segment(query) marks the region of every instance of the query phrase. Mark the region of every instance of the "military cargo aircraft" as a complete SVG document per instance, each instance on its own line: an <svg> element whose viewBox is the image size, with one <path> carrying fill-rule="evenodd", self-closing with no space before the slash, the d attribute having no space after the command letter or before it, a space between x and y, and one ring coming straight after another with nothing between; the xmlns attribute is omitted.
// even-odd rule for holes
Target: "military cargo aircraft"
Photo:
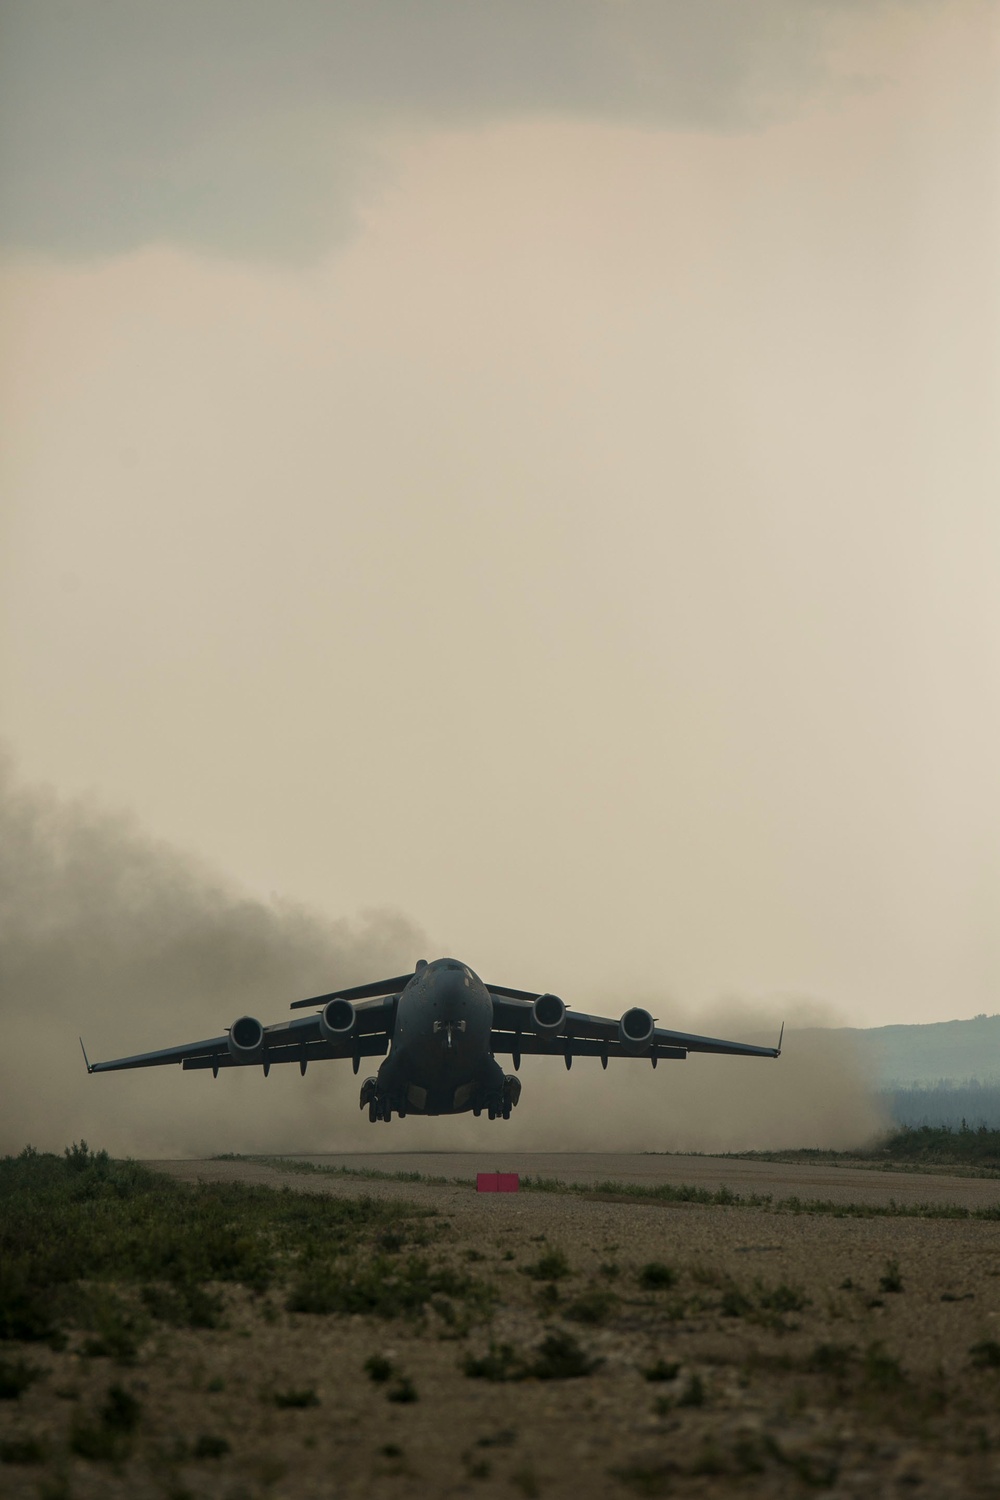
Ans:
<svg viewBox="0 0 1000 1500"><path fill-rule="evenodd" d="M524 1055L561 1056L569 1069L575 1057L599 1057L605 1069L612 1058L648 1058L654 1068L660 1060L684 1060L690 1052L777 1058L782 1047L767 1048L662 1029L646 1009L632 1006L617 1020L570 1010L560 997L484 983L465 963L443 957L432 962L418 961L414 972L293 1002L290 1009L316 1009L318 1013L265 1027L253 1016L241 1016L221 1037L100 1063L85 1061L91 1073L180 1063L184 1069L210 1069L215 1077L222 1067L261 1066L264 1076L277 1063L297 1063L303 1076L310 1060L351 1059L356 1074L362 1057L384 1057L376 1075L364 1079L359 1100L372 1122L412 1114L439 1115L463 1113L508 1119L522 1093L516 1072ZM511 1055L515 1074L505 1074L495 1055Z"/></svg>

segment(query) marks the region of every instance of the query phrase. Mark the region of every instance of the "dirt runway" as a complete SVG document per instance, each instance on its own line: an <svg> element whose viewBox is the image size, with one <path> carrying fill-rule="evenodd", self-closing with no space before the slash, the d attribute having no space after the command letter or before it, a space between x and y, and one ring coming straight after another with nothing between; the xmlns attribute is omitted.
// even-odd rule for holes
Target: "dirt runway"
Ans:
<svg viewBox="0 0 1000 1500"><path fill-rule="evenodd" d="M506 1152L499 1148L492 1152L386 1152L296 1156L288 1158L323 1166L461 1178L471 1183L479 1171L501 1171L582 1184L612 1181L648 1187L661 1184L692 1185L714 1191L724 1187L742 1195L759 1194L779 1199L794 1197L874 1206L888 1202L982 1208L1000 1203L1000 1179L918 1172L892 1171L858 1165L827 1163L807 1164L696 1155L665 1155L630 1153L544 1153ZM153 1164L167 1169L167 1163Z"/></svg>

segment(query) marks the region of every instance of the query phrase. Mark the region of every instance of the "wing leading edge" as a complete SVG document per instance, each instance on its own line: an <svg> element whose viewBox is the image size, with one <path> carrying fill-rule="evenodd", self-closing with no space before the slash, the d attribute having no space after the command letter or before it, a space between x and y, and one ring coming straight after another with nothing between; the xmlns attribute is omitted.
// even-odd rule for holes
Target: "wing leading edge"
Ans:
<svg viewBox="0 0 1000 1500"><path fill-rule="evenodd" d="M361 1057L380 1056L387 1052L394 1010L391 1000L381 999L355 1006L355 1023L352 1033L342 1040L329 1040L323 1036L319 1015L284 1021L262 1029L261 1043L251 1056L235 1056L231 1047L229 1032L214 1038L98 1063L90 1063L84 1050L88 1072L95 1073L176 1064L186 1069L211 1068L215 1074L220 1068L261 1065L266 1073L273 1063L298 1062L303 1073L309 1061L348 1058L356 1063Z"/></svg>

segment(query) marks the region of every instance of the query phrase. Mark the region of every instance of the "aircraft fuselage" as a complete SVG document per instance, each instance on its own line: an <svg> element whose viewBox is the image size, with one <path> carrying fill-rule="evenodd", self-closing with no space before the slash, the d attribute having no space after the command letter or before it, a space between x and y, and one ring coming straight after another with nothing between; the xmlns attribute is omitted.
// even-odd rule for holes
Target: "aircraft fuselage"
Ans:
<svg viewBox="0 0 1000 1500"><path fill-rule="evenodd" d="M421 966L397 999L389 1054L379 1068L377 1079L367 1079L362 1090L362 1105L368 1103L371 1119L386 1118L390 1112L434 1115L485 1111L507 1117L520 1091L519 1079L506 1077L490 1052L490 1036L493 1023L493 1000L485 985L471 969L456 960L444 958Z"/></svg>

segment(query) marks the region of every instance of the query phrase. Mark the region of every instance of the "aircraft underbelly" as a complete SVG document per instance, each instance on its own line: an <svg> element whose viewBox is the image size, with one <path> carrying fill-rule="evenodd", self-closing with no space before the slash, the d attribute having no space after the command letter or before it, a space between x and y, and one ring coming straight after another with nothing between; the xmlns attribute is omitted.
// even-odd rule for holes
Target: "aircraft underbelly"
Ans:
<svg viewBox="0 0 1000 1500"><path fill-rule="evenodd" d="M507 1120L521 1092L518 1079L507 1076L490 1051L495 1007L491 993L468 967L453 960L440 960L419 969L398 997L389 1053L376 1075L362 1086L361 1105L368 1105L370 1120L390 1120L393 1114L447 1115L469 1111Z"/></svg>

